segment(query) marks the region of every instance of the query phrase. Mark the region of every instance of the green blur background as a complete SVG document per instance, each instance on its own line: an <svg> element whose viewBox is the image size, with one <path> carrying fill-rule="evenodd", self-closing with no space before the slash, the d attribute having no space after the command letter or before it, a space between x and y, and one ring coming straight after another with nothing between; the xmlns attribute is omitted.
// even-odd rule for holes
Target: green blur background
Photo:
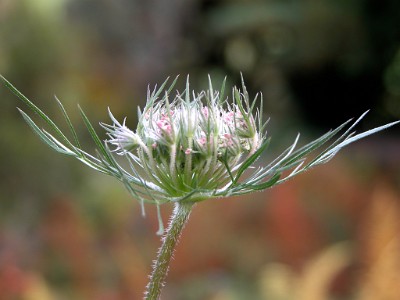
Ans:
<svg viewBox="0 0 400 300"><path fill-rule="evenodd" d="M256 1L146 0L0 0L0 73L61 125L64 121L52 96L60 97L88 150L94 149L79 115L77 103L83 108L93 123L108 122L107 107L120 119L127 116L129 126L135 128L137 107L145 103L147 85L161 84L167 76L181 75L180 87L189 73L193 89L204 88L210 73L216 85L227 75L229 86L238 84L242 72L251 95L261 91L264 96L264 115L271 118L267 132L272 136L272 147L263 157L266 163L291 143L299 131L304 143L371 108L366 118L356 129L365 130L400 118L400 2L396 0L284 0ZM352 145L331 162L274 189L248 196L207 201L196 206L176 252L163 294L163 300L243 300L400 299L400 202L400 131L398 127ZM147 217L142 218L138 204L116 180L94 172L77 162L54 153L37 138L23 121L16 108L28 109L4 87L0 87L0 299L42 300L53 299L102 300L141 299L159 242L156 213L154 206L146 206ZM168 220L171 207L162 206L164 221ZM104 139L100 126L96 126Z"/></svg>

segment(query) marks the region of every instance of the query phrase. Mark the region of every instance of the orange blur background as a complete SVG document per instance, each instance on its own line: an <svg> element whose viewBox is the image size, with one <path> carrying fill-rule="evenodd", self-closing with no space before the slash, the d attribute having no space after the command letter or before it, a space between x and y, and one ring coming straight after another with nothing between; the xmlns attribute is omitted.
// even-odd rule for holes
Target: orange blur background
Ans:
<svg viewBox="0 0 400 300"><path fill-rule="evenodd" d="M357 130L365 130L400 118L400 2L392 0L377 4L371 0L234 1L84 0L0 0L0 72L56 121L64 122L53 98L54 93L63 102L87 149L94 149L76 107L79 103L94 124L108 122L107 107L120 119L127 116L129 126L135 128L137 106L144 105L147 85L159 84L168 76L181 75L180 87L188 73L194 89L204 88L209 73L217 85L227 74L228 86L238 84L241 71L252 96L261 90L264 96L264 115L271 118L267 132L272 136L271 148L263 157L266 163L287 147L301 131L303 144L370 108L371 110ZM348 147L329 163L270 190L250 195L202 202L196 206L178 246L163 294L162 300L254 300L400 299L400 131L397 127ZM138 204L117 181L86 168L78 162L53 153L30 130L14 107L26 108L2 85L0 91L0 299L43 300L71 299L98 300L141 299L159 244L155 206L146 206L147 217L142 218ZM161 208L165 223L168 219L171 206ZM98 125L97 131L106 138Z"/></svg>

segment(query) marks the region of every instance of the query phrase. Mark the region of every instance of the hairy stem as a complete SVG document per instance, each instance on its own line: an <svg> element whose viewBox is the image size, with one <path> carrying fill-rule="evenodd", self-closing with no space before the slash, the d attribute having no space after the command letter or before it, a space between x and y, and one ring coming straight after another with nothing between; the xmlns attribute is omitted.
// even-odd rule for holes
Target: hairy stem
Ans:
<svg viewBox="0 0 400 300"><path fill-rule="evenodd" d="M194 203L181 203L177 202L175 205L166 234L162 237L162 244L159 250L157 258L153 266L153 270L150 277L150 280L146 288L145 296L144 300L155 300L159 299L161 291L163 287L168 270L169 264L182 231L188 219Z"/></svg>

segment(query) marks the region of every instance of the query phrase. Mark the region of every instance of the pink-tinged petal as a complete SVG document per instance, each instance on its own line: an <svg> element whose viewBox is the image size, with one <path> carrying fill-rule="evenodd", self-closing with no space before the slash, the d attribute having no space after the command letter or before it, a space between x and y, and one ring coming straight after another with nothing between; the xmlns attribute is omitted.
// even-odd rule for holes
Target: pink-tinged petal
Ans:
<svg viewBox="0 0 400 300"><path fill-rule="evenodd" d="M204 146L206 143L207 142L206 137L202 137L196 141L201 145Z"/></svg>
<svg viewBox="0 0 400 300"><path fill-rule="evenodd" d="M207 106L206 106L201 109L201 110L205 118L208 118L209 114L209 111Z"/></svg>

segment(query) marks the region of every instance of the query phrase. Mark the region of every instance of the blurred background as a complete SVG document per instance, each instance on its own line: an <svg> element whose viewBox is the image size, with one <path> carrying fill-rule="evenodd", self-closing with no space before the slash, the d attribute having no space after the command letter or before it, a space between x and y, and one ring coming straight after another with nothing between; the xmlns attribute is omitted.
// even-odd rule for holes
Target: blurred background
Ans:
<svg viewBox="0 0 400 300"><path fill-rule="evenodd" d="M128 125L135 129L137 106L144 105L147 86L161 83L168 76L181 75L180 87L189 73L193 89L203 89L210 73L216 86L227 74L228 86L238 84L242 72L251 95L261 91L264 96L264 115L271 118L267 132L272 136L272 149L262 157L267 162L289 145L300 131L303 144L371 108L366 118L356 129L365 130L400 118L400 2L396 0L379 1L367 0L273 0L267 1L146 0L0 0L0 72L56 121L64 122L52 95L61 99L89 150L94 149L78 113L77 104L81 105L93 123L108 122L107 107L119 118L128 117ZM176 253L163 295L163 300L243 300L400 299L400 154L400 131L398 127L352 145L331 162L276 188L249 196L203 202L195 208ZM27 127L16 109L23 104L2 85L0 91L0 299L42 300L85 299L113 300L141 298L159 242L155 207L147 206L147 218L141 218L140 208L119 183L51 151ZM171 209L167 204L161 210L166 222Z"/></svg>

